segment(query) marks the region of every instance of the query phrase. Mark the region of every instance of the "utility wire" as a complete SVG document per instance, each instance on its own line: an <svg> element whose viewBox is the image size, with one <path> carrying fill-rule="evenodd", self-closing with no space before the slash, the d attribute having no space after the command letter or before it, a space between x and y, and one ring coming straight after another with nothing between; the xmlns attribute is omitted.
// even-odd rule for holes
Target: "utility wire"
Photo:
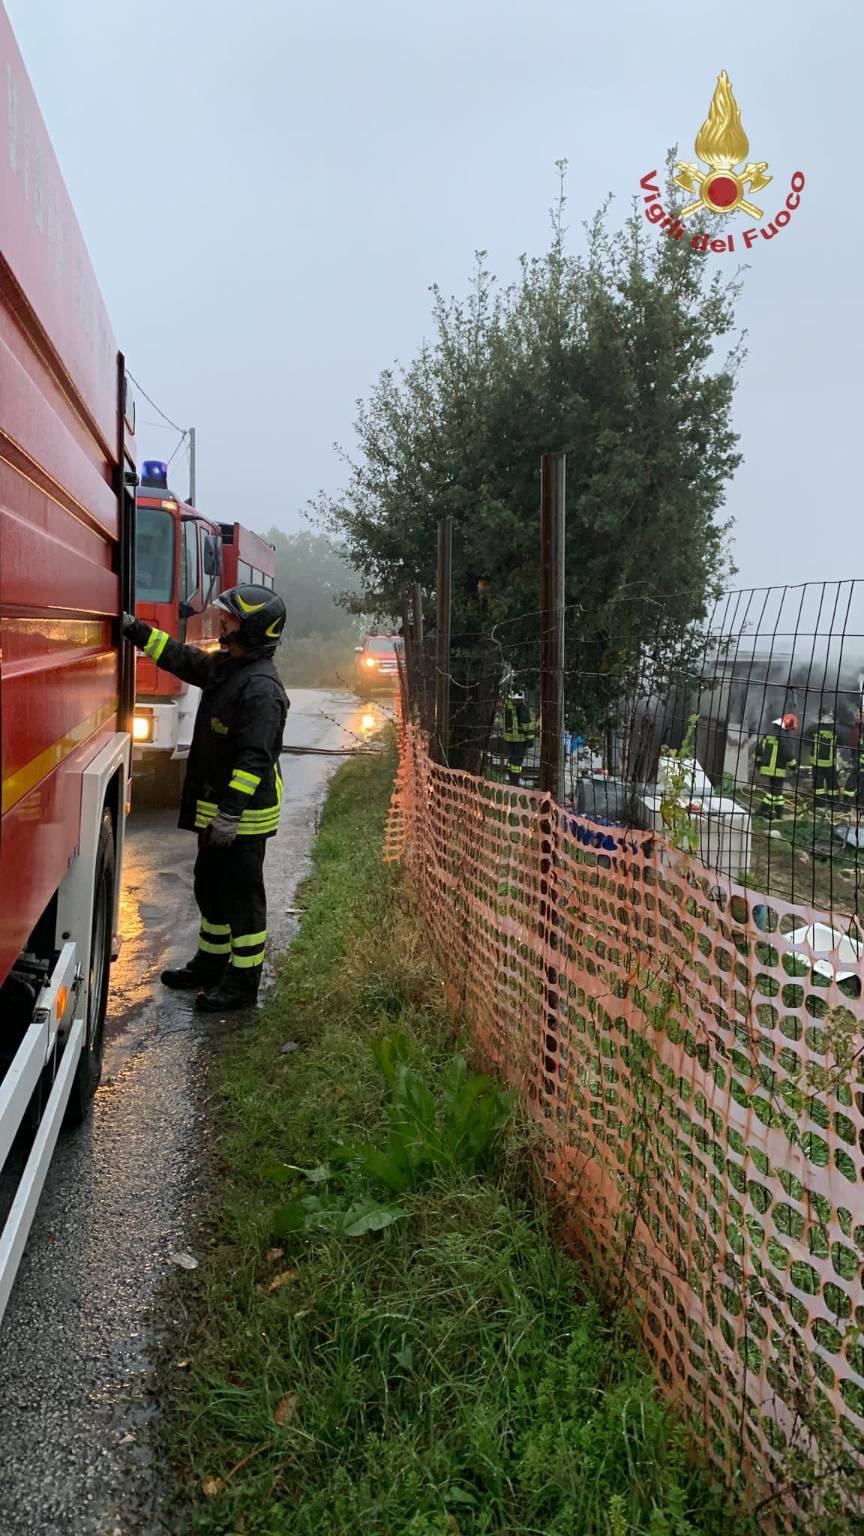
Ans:
<svg viewBox="0 0 864 1536"><path fill-rule="evenodd" d="M154 400L150 397L131 372L127 368L127 374L129 378L142 395L157 412L168 425L172 427L178 432L185 433L185 429L180 428L179 425L166 415Z"/></svg>
<svg viewBox="0 0 864 1536"><path fill-rule="evenodd" d="M181 450L187 438L188 434L187 430L183 430L179 439L167 463L169 468L180 449Z"/></svg>

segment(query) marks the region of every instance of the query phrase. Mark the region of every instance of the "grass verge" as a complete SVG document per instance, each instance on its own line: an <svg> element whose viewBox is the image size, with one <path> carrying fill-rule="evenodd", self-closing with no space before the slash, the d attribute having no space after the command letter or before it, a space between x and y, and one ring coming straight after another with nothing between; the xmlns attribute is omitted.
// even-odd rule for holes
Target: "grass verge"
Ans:
<svg viewBox="0 0 864 1536"><path fill-rule="evenodd" d="M184 1367L168 1366L167 1447L190 1501L185 1530L204 1536L582 1536L717 1536L729 1526L721 1492L690 1460L682 1427L665 1411L638 1348L622 1326L608 1327L572 1261L551 1243L545 1210L531 1194L529 1131L515 1114L486 1168L446 1167L400 1198L405 1214L384 1229L353 1238L327 1231L273 1240L273 1212L284 1196L264 1176L273 1159L308 1169L324 1163L336 1142L381 1141L387 1091L370 1044L397 1033L407 1036L415 1069L438 1097L445 1068L457 1050L452 1023L400 876L381 861L381 836L394 763L386 758L354 762L336 776L321 823L301 933L284 962L277 991L255 1031L227 1037L212 1067L220 1127L220 1171L208 1220L209 1246L196 1274L179 1345Z"/></svg>

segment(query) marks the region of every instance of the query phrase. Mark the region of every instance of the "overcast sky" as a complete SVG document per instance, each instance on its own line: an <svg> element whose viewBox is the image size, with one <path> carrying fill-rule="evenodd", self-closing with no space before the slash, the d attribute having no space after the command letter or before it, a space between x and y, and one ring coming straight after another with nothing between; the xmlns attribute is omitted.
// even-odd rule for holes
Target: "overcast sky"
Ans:
<svg viewBox="0 0 864 1536"><path fill-rule="evenodd" d="M735 407L745 461L729 491L740 585L864 574L860 535L862 211L854 101L859 98L863 13L854 3L727 3L716 10L675 0L590 6L569 0L428 0L423 7L386 0L5 0L93 259L120 344L136 377L170 417L199 429L199 506L216 518L296 528L308 498L343 483L333 439L350 447L354 402L392 360L411 357L429 329L429 283L463 292L479 246L502 281L513 277L519 252L545 248L558 157L570 160L570 242L581 244L580 222L612 191L619 213L673 141L689 160L720 69L728 69L754 160L767 160L775 180L757 198L770 218L782 205L795 170L807 177L800 208L775 239L754 249L739 315L750 344ZM177 435L141 425L139 455L168 457ZM159 420L145 404L138 421Z"/></svg>

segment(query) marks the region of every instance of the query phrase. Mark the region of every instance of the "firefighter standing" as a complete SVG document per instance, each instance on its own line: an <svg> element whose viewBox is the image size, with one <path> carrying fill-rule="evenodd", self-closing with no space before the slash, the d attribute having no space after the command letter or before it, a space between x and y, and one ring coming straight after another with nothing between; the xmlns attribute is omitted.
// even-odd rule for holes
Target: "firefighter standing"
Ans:
<svg viewBox="0 0 864 1536"><path fill-rule="evenodd" d="M781 819L787 807L784 795L786 772L797 768L796 750L792 736L799 728L799 721L793 713L787 713L782 717L774 720L763 736L757 749L755 766L758 780L763 793L757 813L774 820Z"/></svg>
<svg viewBox="0 0 864 1536"><path fill-rule="evenodd" d="M517 788L521 782L521 775L528 746L536 740L536 725L523 693L515 690L505 699L503 707L504 720L503 739L506 745L508 781Z"/></svg>
<svg viewBox="0 0 864 1536"><path fill-rule="evenodd" d="M817 807L833 803L838 790L838 739L832 710L825 709L820 712L817 726L812 735L810 751L810 762L813 772L814 797Z"/></svg>
<svg viewBox="0 0 864 1536"><path fill-rule="evenodd" d="M201 917L197 953L183 968L163 971L161 981L171 989L198 990L195 1007L204 1012L226 1012L253 1005L258 993L266 943L266 901L263 872L266 841L276 833L283 789L279 764L288 700L272 659L284 628L286 612L282 599L265 587L242 585L225 591L215 602L220 621L220 654L211 655L170 638L167 634L127 614L122 632L159 666L202 690L181 798L179 827L199 833L193 885Z"/></svg>

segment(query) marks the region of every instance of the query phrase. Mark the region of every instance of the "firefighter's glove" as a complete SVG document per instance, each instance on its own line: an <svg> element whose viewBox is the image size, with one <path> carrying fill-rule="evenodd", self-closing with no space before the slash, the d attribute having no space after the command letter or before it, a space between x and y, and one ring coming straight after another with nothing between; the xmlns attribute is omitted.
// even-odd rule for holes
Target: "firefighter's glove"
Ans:
<svg viewBox="0 0 864 1536"><path fill-rule="evenodd" d="M122 634L131 640L136 629L138 622L135 616L129 613L124 613L122 617L121 628Z"/></svg>
<svg viewBox="0 0 864 1536"><path fill-rule="evenodd" d="M237 835L240 816L219 810L207 827L207 843L209 847L216 849L227 849L232 845Z"/></svg>

